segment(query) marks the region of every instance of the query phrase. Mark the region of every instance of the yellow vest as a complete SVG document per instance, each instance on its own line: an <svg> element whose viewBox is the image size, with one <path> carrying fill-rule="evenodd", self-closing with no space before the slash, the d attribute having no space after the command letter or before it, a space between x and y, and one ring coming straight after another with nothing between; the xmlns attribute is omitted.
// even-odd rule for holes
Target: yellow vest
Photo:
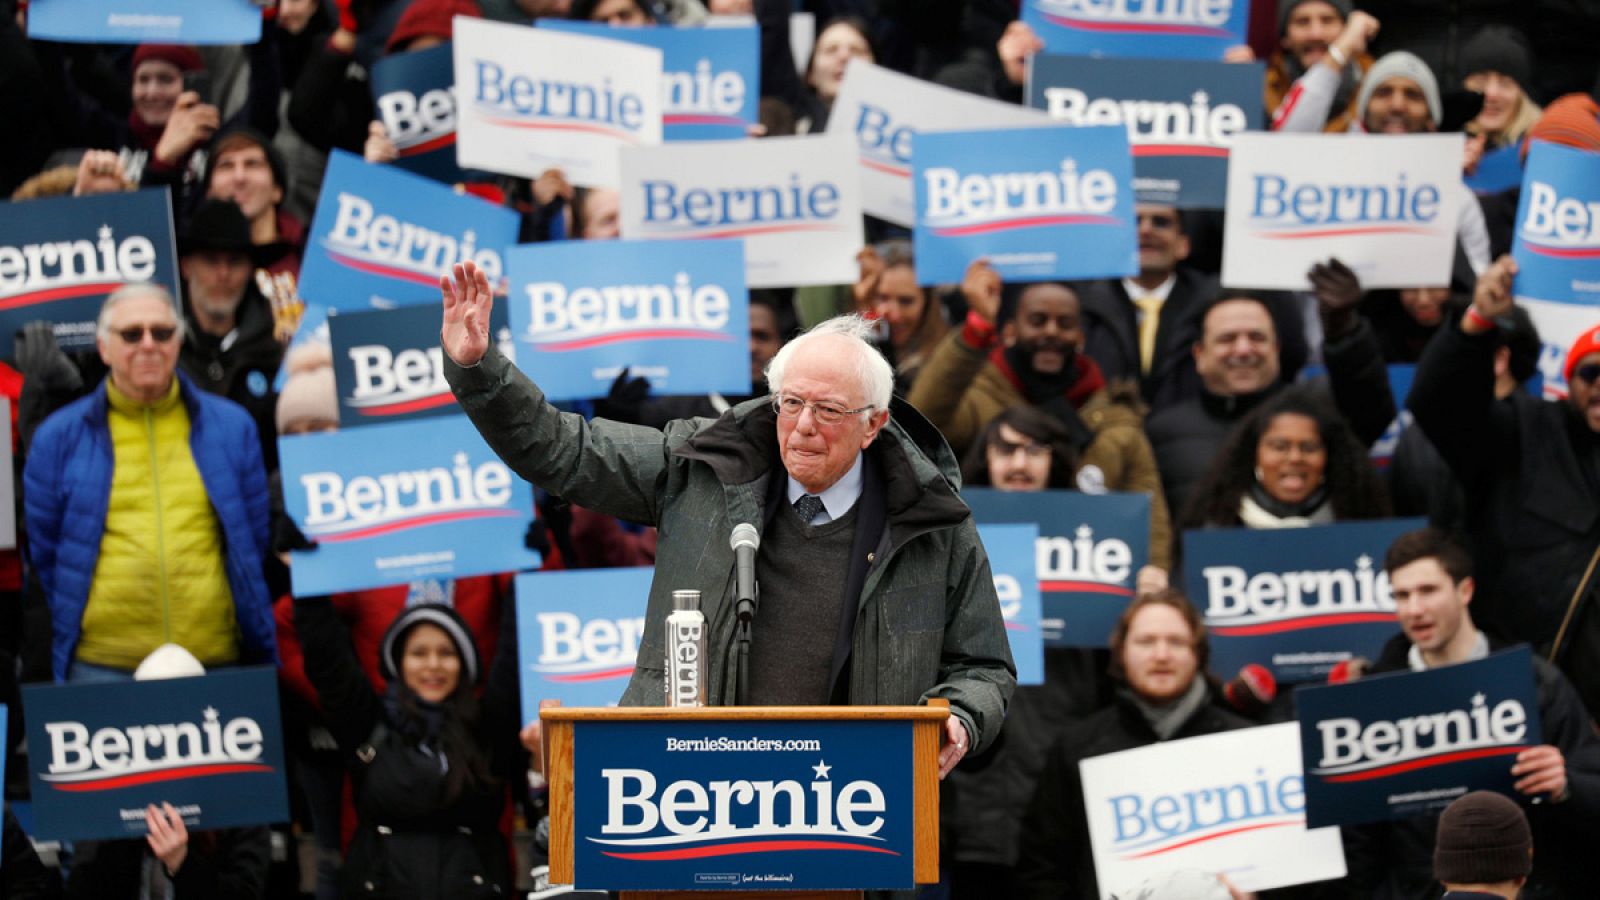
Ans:
<svg viewBox="0 0 1600 900"><path fill-rule="evenodd" d="M190 450L190 421L175 379L169 392L153 405L144 405L118 391L107 378L109 428L113 446L114 466L105 526L75 658L90 664L133 670L157 646L169 642L183 646L208 666L237 660L239 643L233 600L226 572L222 533Z"/></svg>

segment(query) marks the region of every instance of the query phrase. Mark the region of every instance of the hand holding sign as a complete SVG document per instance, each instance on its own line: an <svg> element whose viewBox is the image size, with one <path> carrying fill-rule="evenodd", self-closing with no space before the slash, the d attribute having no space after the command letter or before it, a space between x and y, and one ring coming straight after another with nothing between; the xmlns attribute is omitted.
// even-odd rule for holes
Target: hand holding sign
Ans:
<svg viewBox="0 0 1600 900"><path fill-rule="evenodd" d="M168 120L154 152L155 158L162 163L171 166L177 166L197 146L208 141L220 126L220 112L217 107L202 102L199 94L193 91L187 91L180 95Z"/></svg>
<svg viewBox="0 0 1600 900"><path fill-rule="evenodd" d="M996 324L1000 307L1003 282L999 275L985 259L978 259L970 263L965 271L961 284L961 290L969 308L990 325Z"/></svg>
<svg viewBox="0 0 1600 900"><path fill-rule="evenodd" d="M997 43L997 52L1008 80L1013 84L1020 85L1024 83L1028 58L1046 49L1043 41L1032 27L1018 19L1009 24Z"/></svg>
<svg viewBox="0 0 1600 900"><path fill-rule="evenodd" d="M1564 758L1560 750L1554 746L1546 744L1533 747L1519 753L1511 770L1512 775L1519 777L1514 786L1519 792L1531 796L1536 803L1544 799L1536 795L1547 794L1556 802L1564 800L1567 794L1567 778Z"/></svg>
<svg viewBox="0 0 1600 900"><path fill-rule="evenodd" d="M182 818L170 802L165 802L159 807L153 804L147 806L145 816L148 833L147 840L152 853L162 864L169 876L175 876L186 859L188 840L188 834Z"/></svg>
<svg viewBox="0 0 1600 900"><path fill-rule="evenodd" d="M484 272L471 261L456 264L453 268L454 283L449 275L441 276L440 284L443 301L443 324L441 330L441 344L447 355L460 366L469 367L476 365L485 354L489 343L489 317L493 304L493 294Z"/></svg>

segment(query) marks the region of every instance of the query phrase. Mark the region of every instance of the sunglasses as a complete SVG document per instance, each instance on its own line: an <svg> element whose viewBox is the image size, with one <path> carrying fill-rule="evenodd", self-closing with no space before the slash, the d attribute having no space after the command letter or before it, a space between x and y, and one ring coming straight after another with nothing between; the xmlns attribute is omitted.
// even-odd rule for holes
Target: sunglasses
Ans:
<svg viewBox="0 0 1600 900"><path fill-rule="evenodd" d="M1575 368L1573 372L1575 379L1580 380L1586 383L1595 383L1600 377L1600 363L1590 363Z"/></svg>
<svg viewBox="0 0 1600 900"><path fill-rule="evenodd" d="M134 326L116 330L115 332L123 342L132 345L140 343L147 332L157 344L163 344L169 341L175 336L177 330L175 325L155 325L151 326Z"/></svg>

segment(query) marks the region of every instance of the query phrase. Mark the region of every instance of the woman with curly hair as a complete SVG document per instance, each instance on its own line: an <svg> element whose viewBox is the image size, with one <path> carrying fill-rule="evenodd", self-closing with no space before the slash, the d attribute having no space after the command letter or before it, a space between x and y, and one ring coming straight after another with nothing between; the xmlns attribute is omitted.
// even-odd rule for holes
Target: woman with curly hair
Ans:
<svg viewBox="0 0 1600 900"><path fill-rule="evenodd" d="M1265 403L1241 424L1218 455L1205 479L1197 486L1181 522L1185 528L1226 527L1271 528L1300 527L1349 520L1382 518L1390 514L1390 504L1366 451L1347 424L1325 399L1304 386L1285 390Z"/></svg>

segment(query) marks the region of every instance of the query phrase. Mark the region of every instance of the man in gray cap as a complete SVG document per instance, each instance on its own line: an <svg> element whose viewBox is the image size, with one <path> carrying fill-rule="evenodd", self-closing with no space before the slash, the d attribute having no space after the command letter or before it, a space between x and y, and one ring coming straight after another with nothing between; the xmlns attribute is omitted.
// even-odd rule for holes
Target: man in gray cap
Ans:
<svg viewBox="0 0 1600 900"><path fill-rule="evenodd" d="M1502 795L1491 791L1473 791L1452 802L1439 819L1434 855L1434 875L1445 888L1444 900L1467 900L1471 898L1518 898L1532 868L1533 843L1527 817L1516 803Z"/></svg>

